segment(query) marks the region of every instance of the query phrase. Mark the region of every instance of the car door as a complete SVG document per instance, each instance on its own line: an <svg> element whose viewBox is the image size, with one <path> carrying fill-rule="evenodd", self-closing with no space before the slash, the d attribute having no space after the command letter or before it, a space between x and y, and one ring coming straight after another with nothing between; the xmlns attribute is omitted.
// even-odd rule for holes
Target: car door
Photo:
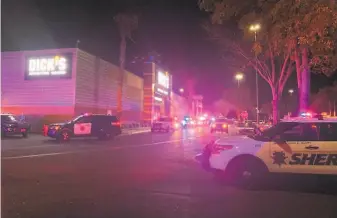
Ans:
<svg viewBox="0 0 337 218"><path fill-rule="evenodd" d="M325 174L336 175L337 173L337 123L329 122L322 122L319 126L320 130L319 139L315 145L317 147L318 147L315 152L316 152L316 156L314 164L315 168L314 167L314 172L317 174Z"/></svg>
<svg viewBox="0 0 337 218"><path fill-rule="evenodd" d="M315 164L315 160L317 149L317 145L319 138L319 127L317 123L292 123L292 127L288 129L287 128L282 132L275 135L270 143L270 164L268 167L271 172L282 173L314 173L315 171L313 165Z"/></svg>
<svg viewBox="0 0 337 218"><path fill-rule="evenodd" d="M92 133L92 116L83 116L74 123L74 136L90 136Z"/></svg>

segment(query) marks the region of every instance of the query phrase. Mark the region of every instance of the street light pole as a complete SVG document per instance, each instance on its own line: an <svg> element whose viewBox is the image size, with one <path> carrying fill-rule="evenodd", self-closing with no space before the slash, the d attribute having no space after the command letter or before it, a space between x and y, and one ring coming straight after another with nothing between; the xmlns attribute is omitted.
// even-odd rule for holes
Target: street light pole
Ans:
<svg viewBox="0 0 337 218"><path fill-rule="evenodd" d="M256 70L256 106L256 116L257 126L259 123L259 86L258 77L258 73L257 66L256 68L255 66ZM254 33L254 41L256 44L257 40L257 31L260 30L260 26L259 24L255 24L250 26L250 31L253 31ZM258 63L256 51L255 54L255 60L256 67L257 65Z"/></svg>

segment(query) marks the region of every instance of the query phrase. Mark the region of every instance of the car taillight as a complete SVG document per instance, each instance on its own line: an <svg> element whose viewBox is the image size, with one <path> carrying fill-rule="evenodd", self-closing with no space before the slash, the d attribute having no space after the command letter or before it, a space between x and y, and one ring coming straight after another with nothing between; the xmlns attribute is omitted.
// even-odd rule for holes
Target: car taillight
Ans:
<svg viewBox="0 0 337 218"><path fill-rule="evenodd" d="M223 124L222 126L223 128L227 128L228 125L227 124Z"/></svg>
<svg viewBox="0 0 337 218"><path fill-rule="evenodd" d="M120 126L122 124L119 122L112 122L111 125L114 126Z"/></svg>
<svg viewBox="0 0 337 218"><path fill-rule="evenodd" d="M218 154L225 150L229 150L233 148L233 145L225 145L213 144L211 147L211 153L214 154Z"/></svg>

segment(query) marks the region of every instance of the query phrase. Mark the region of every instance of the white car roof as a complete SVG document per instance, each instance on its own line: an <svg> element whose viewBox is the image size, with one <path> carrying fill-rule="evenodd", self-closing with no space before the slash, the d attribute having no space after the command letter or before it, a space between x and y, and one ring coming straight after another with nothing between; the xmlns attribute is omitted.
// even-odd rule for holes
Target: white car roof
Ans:
<svg viewBox="0 0 337 218"><path fill-rule="evenodd" d="M281 120L281 122L289 122L306 123L313 123L311 122L320 123L337 123L337 117L330 117L321 119L315 118L296 117L292 118L289 118Z"/></svg>

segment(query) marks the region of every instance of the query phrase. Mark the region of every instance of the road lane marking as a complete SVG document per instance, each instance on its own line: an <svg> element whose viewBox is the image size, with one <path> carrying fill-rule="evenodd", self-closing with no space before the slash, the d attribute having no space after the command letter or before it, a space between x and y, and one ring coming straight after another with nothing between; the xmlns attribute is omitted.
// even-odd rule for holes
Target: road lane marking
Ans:
<svg viewBox="0 0 337 218"><path fill-rule="evenodd" d="M38 145L34 146L20 147L15 147L11 148L11 147L7 148L3 148L0 150L4 151L15 150L20 150L34 148L38 148L42 147L40 148L47 147L52 147L59 146L61 145L56 145L57 144L53 145Z"/></svg>
<svg viewBox="0 0 337 218"><path fill-rule="evenodd" d="M44 153L40 154L24 155L17 156L3 157L0 159L5 160L17 159L32 158L38 157L53 156L64 155L68 154L81 153L91 151L113 150L122 149L143 147L149 146L163 144L167 144L182 141L189 140L193 140L201 137L203 136L198 136L194 137L190 137L186 139L181 139L165 141L151 143L138 145L124 146L117 146L108 148L94 149L79 150L73 151L64 152Z"/></svg>

